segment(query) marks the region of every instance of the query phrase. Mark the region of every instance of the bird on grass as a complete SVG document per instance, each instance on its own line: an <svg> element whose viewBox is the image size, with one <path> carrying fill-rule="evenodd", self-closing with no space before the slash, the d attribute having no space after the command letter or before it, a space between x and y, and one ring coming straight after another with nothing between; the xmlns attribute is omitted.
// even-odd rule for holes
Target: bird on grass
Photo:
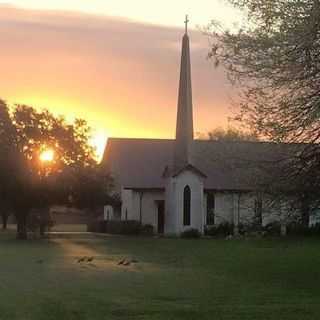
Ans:
<svg viewBox="0 0 320 320"><path fill-rule="evenodd" d="M124 266L128 266L132 263L131 262L127 260L123 263Z"/></svg>
<svg viewBox="0 0 320 320"><path fill-rule="evenodd" d="M121 260L118 262L118 265L129 266L130 265L132 261L131 261L128 259L125 258Z"/></svg>
<svg viewBox="0 0 320 320"><path fill-rule="evenodd" d="M82 257L78 259L77 262L80 263L85 261L87 257Z"/></svg>

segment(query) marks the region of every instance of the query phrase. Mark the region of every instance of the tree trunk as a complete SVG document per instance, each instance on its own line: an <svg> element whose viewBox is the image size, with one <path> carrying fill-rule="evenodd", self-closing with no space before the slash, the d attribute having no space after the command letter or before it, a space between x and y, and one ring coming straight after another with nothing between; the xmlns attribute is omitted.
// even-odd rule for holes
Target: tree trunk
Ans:
<svg viewBox="0 0 320 320"><path fill-rule="evenodd" d="M301 212L301 217L302 223L305 227L309 227L309 218L310 208L308 199L304 199L306 198L302 199Z"/></svg>
<svg viewBox="0 0 320 320"><path fill-rule="evenodd" d="M17 217L17 239L22 240L27 240L28 236L27 235L27 216L25 215L20 215L18 216Z"/></svg>
<svg viewBox="0 0 320 320"><path fill-rule="evenodd" d="M2 223L3 227L2 225L3 230L7 230L7 224L9 215L5 213L3 213L2 216Z"/></svg>
<svg viewBox="0 0 320 320"><path fill-rule="evenodd" d="M43 207L40 213L40 236L43 237L45 236L45 232L48 231L49 231L50 223L50 208L48 207Z"/></svg>
<svg viewBox="0 0 320 320"><path fill-rule="evenodd" d="M40 224L40 236L43 237L45 236L46 226L42 221Z"/></svg>
<svg viewBox="0 0 320 320"><path fill-rule="evenodd" d="M255 213L255 223L259 230L262 228L263 220L263 203L262 196L259 194L256 199L255 201L255 205L254 209Z"/></svg>
<svg viewBox="0 0 320 320"><path fill-rule="evenodd" d="M281 236L286 236L287 234L287 227L285 223L281 223L281 231L280 232Z"/></svg>

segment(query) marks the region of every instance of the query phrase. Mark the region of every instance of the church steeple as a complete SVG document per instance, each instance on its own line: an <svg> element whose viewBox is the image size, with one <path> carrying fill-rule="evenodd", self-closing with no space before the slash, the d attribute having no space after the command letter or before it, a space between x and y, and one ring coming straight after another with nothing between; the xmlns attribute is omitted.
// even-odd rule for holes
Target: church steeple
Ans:
<svg viewBox="0 0 320 320"><path fill-rule="evenodd" d="M180 79L178 101L177 121L176 126L176 138L175 142L174 165L175 169L179 169L184 166L191 164L191 150L193 139L193 116L192 93L191 74L190 53L190 49L188 31L188 16L186 16L185 27L185 33L183 37L182 46L181 66L180 75Z"/></svg>

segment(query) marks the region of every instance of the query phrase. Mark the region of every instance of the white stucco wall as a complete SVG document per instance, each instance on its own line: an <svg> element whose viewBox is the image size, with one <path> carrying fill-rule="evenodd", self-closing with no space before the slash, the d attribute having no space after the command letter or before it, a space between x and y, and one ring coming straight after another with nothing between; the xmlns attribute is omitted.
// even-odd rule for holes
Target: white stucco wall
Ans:
<svg viewBox="0 0 320 320"><path fill-rule="evenodd" d="M202 233L204 229L204 203L203 180L200 176L187 169L176 177L168 178L167 182L166 191L165 227L165 234L179 234L184 231L191 228L197 229ZM189 226L184 226L183 221L184 191L185 186L189 186L191 191L191 222Z"/></svg>
<svg viewBox="0 0 320 320"><path fill-rule="evenodd" d="M145 224L149 224L154 226L155 230L157 229L158 219L158 210L157 201L164 200L164 192L158 191L152 191L150 192L144 192L142 198L142 223Z"/></svg>
<svg viewBox="0 0 320 320"><path fill-rule="evenodd" d="M122 202L121 219L125 220L126 216L125 212L128 211L127 218L129 220L133 220L140 221L140 213L141 213L142 223L145 224L152 224L156 229L158 221L158 212L157 201L164 200L164 191L140 191L122 189ZM141 206L141 211L140 210L140 204Z"/></svg>
<svg viewBox="0 0 320 320"><path fill-rule="evenodd" d="M121 220L126 220L126 217L128 220L132 220L134 217L134 213L132 207L132 195L133 191L131 190L126 189L122 188L121 191L121 199L122 203L121 210Z"/></svg>

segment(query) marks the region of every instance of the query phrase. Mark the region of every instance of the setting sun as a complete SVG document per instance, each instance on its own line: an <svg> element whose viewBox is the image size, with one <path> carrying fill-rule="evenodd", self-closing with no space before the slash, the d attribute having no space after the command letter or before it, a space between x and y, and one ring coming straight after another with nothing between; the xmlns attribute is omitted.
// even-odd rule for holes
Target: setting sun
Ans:
<svg viewBox="0 0 320 320"><path fill-rule="evenodd" d="M43 151L42 151L40 155L40 160L43 162L52 162L54 158L54 151L51 149L47 149Z"/></svg>
<svg viewBox="0 0 320 320"><path fill-rule="evenodd" d="M100 161L101 161L103 156L108 136L105 131L101 131L96 133L95 133L90 142L95 149L96 151L97 160Z"/></svg>

